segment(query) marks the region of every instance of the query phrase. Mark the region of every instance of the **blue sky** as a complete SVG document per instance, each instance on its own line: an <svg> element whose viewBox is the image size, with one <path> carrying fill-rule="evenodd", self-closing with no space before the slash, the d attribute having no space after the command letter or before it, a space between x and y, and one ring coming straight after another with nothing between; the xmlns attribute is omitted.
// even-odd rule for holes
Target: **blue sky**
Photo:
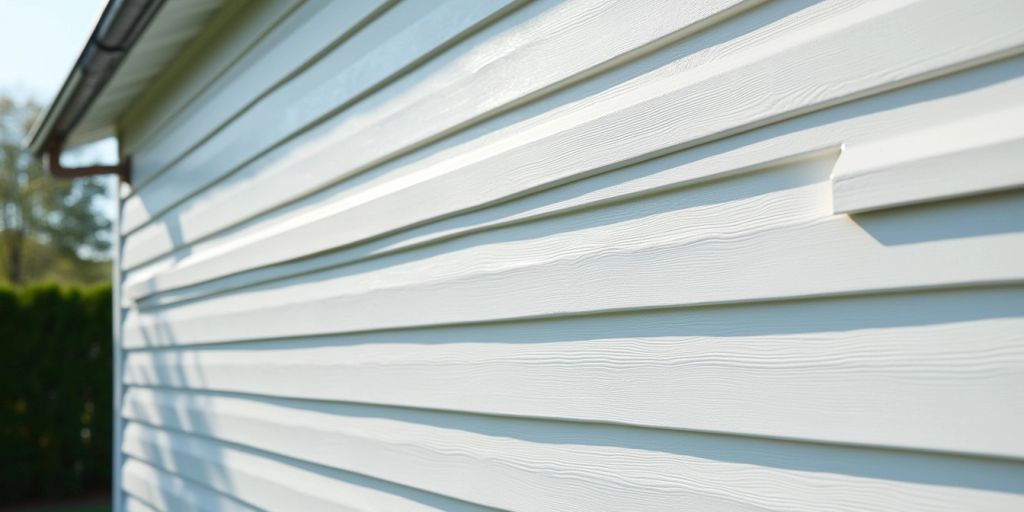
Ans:
<svg viewBox="0 0 1024 512"><path fill-rule="evenodd" d="M2 22L0 32L0 92L19 99L30 98L47 105L59 89L88 37L106 0L0 0L0 18Z"/></svg>
<svg viewBox="0 0 1024 512"><path fill-rule="evenodd" d="M59 90L90 34L107 0L0 0L0 88L0 93L22 101L32 99L44 106L48 105ZM108 140L97 143L63 158L70 164L88 161L116 161L116 143ZM97 207L109 217L114 214L114 201L109 197L97 202ZM108 177L105 181L112 190L115 181Z"/></svg>

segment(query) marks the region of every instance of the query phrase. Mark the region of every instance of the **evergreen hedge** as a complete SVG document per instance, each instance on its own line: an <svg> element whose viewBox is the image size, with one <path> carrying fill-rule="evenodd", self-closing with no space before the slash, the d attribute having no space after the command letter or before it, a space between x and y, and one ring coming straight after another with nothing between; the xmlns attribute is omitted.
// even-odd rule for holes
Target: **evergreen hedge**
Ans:
<svg viewBox="0 0 1024 512"><path fill-rule="evenodd" d="M109 488L111 471L112 327L111 291L108 285L90 288L69 288L45 285L14 289L0 287L0 504L23 498L68 496L88 490Z"/></svg>

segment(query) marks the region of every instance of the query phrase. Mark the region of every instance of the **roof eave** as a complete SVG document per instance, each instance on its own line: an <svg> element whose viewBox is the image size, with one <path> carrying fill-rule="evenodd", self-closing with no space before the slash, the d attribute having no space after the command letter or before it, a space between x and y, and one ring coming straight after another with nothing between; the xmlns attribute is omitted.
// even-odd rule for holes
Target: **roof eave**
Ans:
<svg viewBox="0 0 1024 512"><path fill-rule="evenodd" d="M37 121L26 141L27 148L36 156L40 156L45 152L61 146L95 99L111 79L131 48L162 6L164 0L111 0L106 6L86 44L55 99Z"/></svg>

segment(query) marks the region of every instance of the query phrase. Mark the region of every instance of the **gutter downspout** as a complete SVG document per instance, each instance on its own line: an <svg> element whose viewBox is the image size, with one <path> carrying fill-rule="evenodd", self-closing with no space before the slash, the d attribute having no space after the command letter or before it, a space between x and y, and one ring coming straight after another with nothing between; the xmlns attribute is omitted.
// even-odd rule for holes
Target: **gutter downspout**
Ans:
<svg viewBox="0 0 1024 512"><path fill-rule="evenodd" d="M162 6L164 0L110 0L100 17L97 25L54 102L29 137L29 147L37 156L47 152L46 164L54 177L67 178L105 174L116 174L124 181L130 180L130 162L126 159L114 166L92 166L68 169L60 164L60 156L66 139L119 67L131 48Z"/></svg>
<svg viewBox="0 0 1024 512"><path fill-rule="evenodd" d="M46 167L50 174L58 178L74 178L107 174L116 174L122 182L130 183L131 173L130 157L122 157L121 161L117 165L109 166L102 166L98 165L68 168L63 166L60 162L60 156L62 152L63 141L59 139L54 139L47 149Z"/></svg>

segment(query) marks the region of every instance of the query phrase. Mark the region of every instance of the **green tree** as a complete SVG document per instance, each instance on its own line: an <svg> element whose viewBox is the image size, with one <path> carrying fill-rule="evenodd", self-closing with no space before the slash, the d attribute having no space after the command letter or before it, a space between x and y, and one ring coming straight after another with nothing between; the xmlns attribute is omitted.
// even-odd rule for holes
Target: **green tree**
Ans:
<svg viewBox="0 0 1024 512"><path fill-rule="evenodd" d="M95 208L95 199L107 192L98 178L62 180L49 176L39 161L23 149L23 142L41 109L33 102L19 103L0 96L0 233L2 265L6 280L13 284L53 276L51 269L61 267L91 267L90 263L78 257L82 253L102 254L108 250L110 221ZM83 272L95 274L93 268L86 268Z"/></svg>

